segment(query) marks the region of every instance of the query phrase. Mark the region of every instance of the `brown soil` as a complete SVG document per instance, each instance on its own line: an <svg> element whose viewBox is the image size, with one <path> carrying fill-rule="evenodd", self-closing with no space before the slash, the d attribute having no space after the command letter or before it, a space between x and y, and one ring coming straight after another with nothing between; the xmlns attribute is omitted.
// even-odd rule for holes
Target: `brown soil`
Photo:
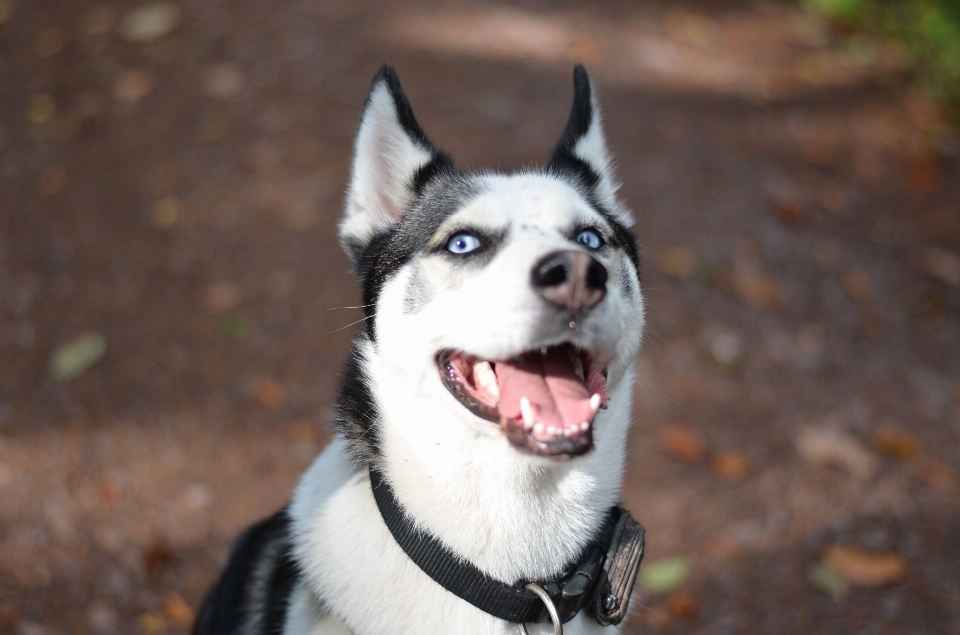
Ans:
<svg viewBox="0 0 960 635"><path fill-rule="evenodd" d="M627 633L960 633L960 180L956 135L941 125L937 110L910 89L897 60L883 51L873 66L859 66L818 27L781 4L758 2L575 3L535 1L496 10L481 2L185 2L176 28L149 43L127 41L124 19L137 4L0 0L0 631L25 635L182 634L241 528L284 504L299 474L329 438L330 409L340 368L356 325L358 292L334 238L356 120L369 81L380 61L393 61L426 131L467 166L507 169L542 161L565 123L573 61L585 61L597 84L608 132L643 245L648 321L624 499L649 531L648 566L665 557L687 556L693 572L675 591L638 594ZM894 559L888 576L845 574L859 583L834 601L809 581L809 572L835 543ZM75 380L59 381L49 368L57 347L91 331L106 338L105 356Z"/></svg>

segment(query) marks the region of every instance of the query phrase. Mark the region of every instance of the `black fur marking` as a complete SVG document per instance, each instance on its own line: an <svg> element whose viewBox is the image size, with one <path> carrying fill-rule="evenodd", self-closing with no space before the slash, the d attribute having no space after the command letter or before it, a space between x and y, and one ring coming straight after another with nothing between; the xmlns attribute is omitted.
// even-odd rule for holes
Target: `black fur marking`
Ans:
<svg viewBox="0 0 960 635"><path fill-rule="evenodd" d="M416 197L420 197L428 185L435 179L441 176L451 176L456 174L457 170L451 157L443 153L437 152L430 161L419 168L412 178L411 188Z"/></svg>
<svg viewBox="0 0 960 635"><path fill-rule="evenodd" d="M630 260L633 264L637 271L638 278L640 278L641 273L639 253L639 243L633 231L625 225L612 213L592 197L588 197L589 201L594 208L609 224L613 233L610 242L616 246L624 250Z"/></svg>
<svg viewBox="0 0 960 635"><path fill-rule="evenodd" d="M413 195L413 199L420 199L431 184L442 178L453 179L460 175L452 158L429 139L418 124L395 71L391 65L383 64L374 76L363 107L358 130L362 127L373 93L381 83L387 87L394 105L398 124L412 141L430 153L431 159L410 175L406 186ZM348 239L344 242L344 246L355 267L358 278L365 279L375 261L375 256L383 246L384 239L394 230L393 226L385 229L366 242ZM402 210L404 217L410 210Z"/></svg>
<svg viewBox="0 0 960 635"><path fill-rule="evenodd" d="M464 206L468 200L480 192L476 183L458 172L440 174L428 184L420 197L414 202L413 207L402 215L400 223L373 238L364 249L361 257L357 262L357 271L362 280L367 336L374 342L376 338L374 318L380 293L388 279L411 259L415 253L425 248L443 221Z"/></svg>
<svg viewBox="0 0 960 635"><path fill-rule="evenodd" d="M290 553L291 543L289 534L290 518L285 509L249 528L235 543L226 569L205 600L192 631L193 635L282 635L290 596L301 574Z"/></svg>
<svg viewBox="0 0 960 635"><path fill-rule="evenodd" d="M398 121L408 136L425 148L435 150L436 146L428 139L416 120L408 100L402 88L397 74L392 65L384 63L377 71L371 83L371 87L366 98L363 108L365 114L375 88L382 82L387 86L395 106Z"/></svg>
<svg viewBox="0 0 960 635"><path fill-rule="evenodd" d="M589 190L593 190L601 178L594 168L575 154L574 150L577 143L589 130L593 120L592 90L589 77L585 69L581 64L576 64L574 71L574 100L566 126L548 161L546 168L547 173L572 179L575 183Z"/></svg>
<svg viewBox="0 0 960 635"><path fill-rule="evenodd" d="M419 196L430 181L442 174L448 174L456 172L453 160L426 136L415 117L408 99L403 90L398 77L392 65L385 63L379 69L373 79L363 107L364 115L373 93L379 84L383 83L387 88L394 104L397 120L403 130L415 143L428 151L432 156L431 160L416 171L408 185L415 196ZM364 122L362 113L360 125Z"/></svg>
<svg viewBox="0 0 960 635"><path fill-rule="evenodd" d="M375 465L379 453L379 436L378 425L380 415L372 394L369 380L364 369L365 361L362 350L367 340L366 335L362 334L356 338L351 354L343 371L336 407L336 430L346 438L354 460L361 465Z"/></svg>
<svg viewBox="0 0 960 635"><path fill-rule="evenodd" d="M613 230L614 236L612 242L618 247L625 250L640 275L640 265L638 244L632 231L621 222L597 200L595 191L601 177L594 168L573 153L577 143L589 130L594 118L591 83L585 68L579 64L574 68L574 100L566 126L546 166L546 173L567 180L584 191L589 202L608 222Z"/></svg>

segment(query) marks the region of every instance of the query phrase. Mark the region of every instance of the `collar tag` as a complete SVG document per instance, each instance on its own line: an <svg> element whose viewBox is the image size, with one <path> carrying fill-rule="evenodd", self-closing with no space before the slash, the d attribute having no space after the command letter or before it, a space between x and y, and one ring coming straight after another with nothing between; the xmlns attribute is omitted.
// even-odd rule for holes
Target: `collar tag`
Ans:
<svg viewBox="0 0 960 635"><path fill-rule="evenodd" d="M599 581L594 588L593 596L588 611L603 626L620 623L626 614L631 594L637 577L644 553L645 539L645 529L631 515L626 509L620 508L620 515L614 527L613 534L603 563Z"/></svg>

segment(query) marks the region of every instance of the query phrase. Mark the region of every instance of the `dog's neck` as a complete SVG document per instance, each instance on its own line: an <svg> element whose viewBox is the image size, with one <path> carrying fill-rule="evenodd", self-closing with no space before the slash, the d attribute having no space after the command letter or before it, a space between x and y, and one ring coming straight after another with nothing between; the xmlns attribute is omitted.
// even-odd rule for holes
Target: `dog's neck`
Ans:
<svg viewBox="0 0 960 635"><path fill-rule="evenodd" d="M622 479L627 429L629 424L631 372L612 389L610 408L598 415L594 450L586 456L558 462L534 459L515 450L491 428L491 435L478 434L474 428L452 420L445 408L404 388L404 382L385 375L374 377L380 414L380 467L409 516L452 550L495 578L507 582L555 575L577 557L600 526L608 509L617 502Z"/></svg>

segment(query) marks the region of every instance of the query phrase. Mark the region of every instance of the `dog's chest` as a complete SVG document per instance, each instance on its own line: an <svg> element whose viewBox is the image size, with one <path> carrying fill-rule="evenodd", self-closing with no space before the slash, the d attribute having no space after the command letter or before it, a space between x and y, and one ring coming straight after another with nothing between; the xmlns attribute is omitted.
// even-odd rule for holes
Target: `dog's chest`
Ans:
<svg viewBox="0 0 960 635"><path fill-rule="evenodd" d="M355 468L342 453L343 445L335 441L309 471L295 497L292 508L296 555L304 573L303 583L295 593L284 635L330 635L347 632L357 635L385 633L408 634L438 633L517 634L517 626L498 619L478 609L439 586L414 564L396 542L381 518L371 491L368 474ZM617 629L600 627L582 614L564 626L565 634L612 633ZM552 626L530 624L529 633L552 633ZM345 624L330 615L345 616Z"/></svg>

